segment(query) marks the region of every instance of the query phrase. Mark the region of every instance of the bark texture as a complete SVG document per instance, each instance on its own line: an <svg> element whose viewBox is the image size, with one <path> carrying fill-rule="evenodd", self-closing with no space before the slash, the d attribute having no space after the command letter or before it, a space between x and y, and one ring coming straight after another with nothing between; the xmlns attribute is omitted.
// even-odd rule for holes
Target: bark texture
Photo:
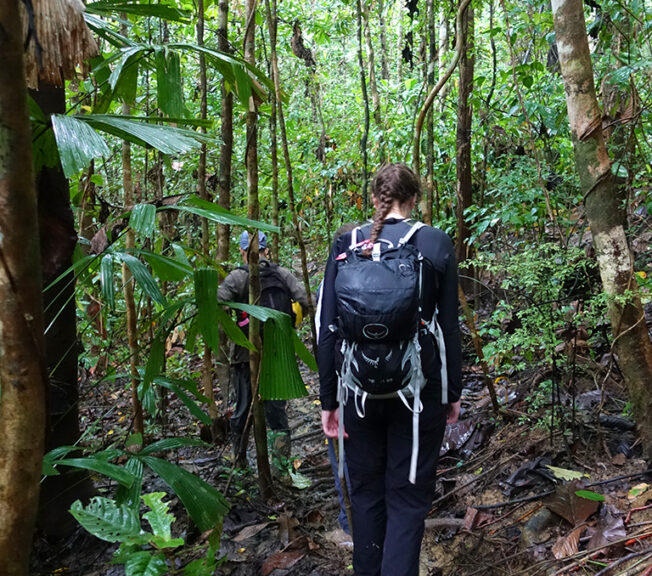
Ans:
<svg viewBox="0 0 652 576"><path fill-rule="evenodd" d="M46 383L44 356L41 290L41 270L37 216L37 205L32 168L30 131L26 104L27 100L21 26L17 0L0 2L0 303L0 439L0 570L0 574L10 576L26 575L34 525L36 519L44 442Z"/></svg>
<svg viewBox="0 0 652 576"><path fill-rule="evenodd" d="M648 459L652 454L652 349L633 273L633 260L625 232L626 216L622 208L624 204L623 189L615 182L602 131L602 117L596 96L591 59L582 4L582 0L552 0L552 6L560 66L565 84L569 122L573 141L576 164L585 198L586 214L591 227L604 290L608 297L608 310L621 371L625 379L642 440L645 453ZM617 298L626 294L627 298Z"/></svg>
<svg viewBox="0 0 652 576"><path fill-rule="evenodd" d="M456 154L456 167L457 175L456 194L457 198L456 209L456 254L457 262L461 265L468 257L467 246L470 235L470 228L463 212L472 204L472 185L471 142L472 115L473 111L470 99L473 88L474 56L473 51L473 22L474 14L473 9L470 5L462 17L461 29L462 33L461 40L463 44L462 53L459 63L459 85L457 115Z"/></svg>

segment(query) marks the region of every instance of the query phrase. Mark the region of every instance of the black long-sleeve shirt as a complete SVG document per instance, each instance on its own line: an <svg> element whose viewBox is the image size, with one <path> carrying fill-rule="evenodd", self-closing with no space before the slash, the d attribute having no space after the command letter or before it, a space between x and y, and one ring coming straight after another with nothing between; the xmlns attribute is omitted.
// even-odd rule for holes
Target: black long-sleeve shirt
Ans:
<svg viewBox="0 0 652 576"><path fill-rule="evenodd" d="M462 385L461 378L462 350L458 319L458 275L453 245L451 239L441 230L427 226L417 231L410 241L432 265L436 278L425 278L422 294L422 302L425 319L429 320L436 305L438 311L437 320L442 330L445 342L448 378L448 393L449 403L459 400ZM335 360L335 348L337 336L329 327L336 324L337 312L336 308L335 281L337 274L337 266L336 257L347 250L351 242L351 232L341 236L334 242L327 264L322 288L323 292L321 304L319 342L317 355L320 381L320 398L323 410L334 410L337 406L337 378ZM411 225L408 221L394 218L386 219L380 236L396 244L409 230ZM358 233L358 241L369 237L371 226L364 226Z"/></svg>

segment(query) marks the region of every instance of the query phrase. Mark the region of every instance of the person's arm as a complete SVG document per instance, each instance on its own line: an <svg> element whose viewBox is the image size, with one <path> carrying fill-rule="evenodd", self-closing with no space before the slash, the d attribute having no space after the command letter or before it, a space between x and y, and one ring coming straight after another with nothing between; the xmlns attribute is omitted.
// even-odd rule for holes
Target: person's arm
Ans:
<svg viewBox="0 0 652 576"><path fill-rule="evenodd" d="M336 323L336 302L334 285L337 272L337 264L335 260L338 242L336 242L328 259L322 288L320 323L320 328L318 339L317 361L319 370L320 386L320 399L323 411L332 411L337 409L337 375L335 369L335 353L336 335L331 328Z"/></svg>
<svg viewBox="0 0 652 576"><path fill-rule="evenodd" d="M283 267L278 268L290 292L291 298L301 305L304 315L308 314L309 308L307 294L304 285L287 269Z"/></svg>
<svg viewBox="0 0 652 576"><path fill-rule="evenodd" d="M456 403L460 398L462 386L462 353L458 314L459 305L458 292L458 272L453 243L447 235L442 232L441 253L439 257L443 258L444 267L440 282L438 304L438 321L442 331L446 347L446 354L448 377L448 397L450 403Z"/></svg>
<svg viewBox="0 0 652 576"><path fill-rule="evenodd" d="M239 269L235 269L227 275L225 279L219 284L218 289L217 297L220 302L228 302L240 300L247 291L248 279L248 274L245 270Z"/></svg>

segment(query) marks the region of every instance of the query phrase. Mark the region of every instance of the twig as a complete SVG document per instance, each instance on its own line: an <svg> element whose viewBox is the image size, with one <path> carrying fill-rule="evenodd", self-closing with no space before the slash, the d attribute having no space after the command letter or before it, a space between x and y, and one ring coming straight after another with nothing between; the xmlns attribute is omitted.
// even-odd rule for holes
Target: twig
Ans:
<svg viewBox="0 0 652 576"><path fill-rule="evenodd" d="M632 553L628 555L621 558L617 561L598 572L595 576L606 576L613 573L612 570L625 563L632 559L642 556L647 555L647 559L652 558L652 551L649 547L648 549L641 551Z"/></svg>

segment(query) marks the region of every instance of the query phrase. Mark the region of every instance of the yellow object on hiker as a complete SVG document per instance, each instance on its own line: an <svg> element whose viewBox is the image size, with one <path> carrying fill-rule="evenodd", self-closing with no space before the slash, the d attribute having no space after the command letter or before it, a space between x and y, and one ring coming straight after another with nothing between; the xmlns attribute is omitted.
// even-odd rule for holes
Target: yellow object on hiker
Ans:
<svg viewBox="0 0 652 576"><path fill-rule="evenodd" d="M295 315L295 327L298 327L301 323L303 318L301 305L296 301L292 301L292 308Z"/></svg>

